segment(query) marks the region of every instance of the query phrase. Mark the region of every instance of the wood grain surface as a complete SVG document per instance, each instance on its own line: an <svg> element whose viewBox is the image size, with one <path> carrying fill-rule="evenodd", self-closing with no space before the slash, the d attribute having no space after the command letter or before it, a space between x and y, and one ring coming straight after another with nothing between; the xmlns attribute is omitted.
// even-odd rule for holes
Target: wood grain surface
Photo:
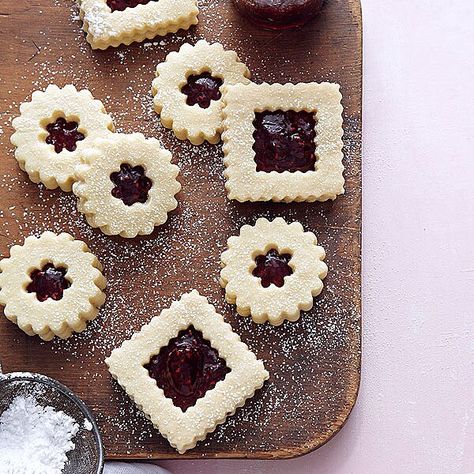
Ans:
<svg viewBox="0 0 474 474"><path fill-rule="evenodd" d="M359 0L329 0L321 16L297 31L271 32L254 27L236 14L229 0L202 0L199 25L186 32L127 47L93 52L85 41L75 4L70 0L2 0L0 7L0 254L7 257L10 246L44 230L67 231L86 242L104 265L108 281L107 300L98 318L81 334L64 341L42 342L38 337L28 337L4 317L0 318L0 358L4 371L36 371L56 378L77 393L92 409L101 428L108 458L171 458L179 456L157 432L110 377L103 360L116 347L180 295L194 288L206 295L254 352L263 360L272 377L258 394L203 442L180 458L281 458L299 456L322 445L341 428L355 403L360 379L361 331L360 280L361 218L361 16ZM346 195L327 203L239 203L226 200L222 175L222 153L220 145L195 147L176 139L170 131L164 129L153 111L150 91L155 65L186 41L193 43L201 37L235 50L249 67L256 82L339 81L343 93ZM139 132L159 138L181 168L179 206L166 223L150 236L131 240L108 237L89 227L75 208L75 196L33 184L17 166L9 140L12 131L10 123L22 101L30 99L32 90L43 89L52 82L62 85L69 83L90 89L113 116L118 132ZM229 236L236 234L243 223L252 223L261 216L299 220L307 230L315 232L327 252L328 275L323 293L315 300L314 308L295 323L286 323L277 328L266 325L257 326L248 318L238 317L233 306L226 304L218 282L219 258Z"/></svg>

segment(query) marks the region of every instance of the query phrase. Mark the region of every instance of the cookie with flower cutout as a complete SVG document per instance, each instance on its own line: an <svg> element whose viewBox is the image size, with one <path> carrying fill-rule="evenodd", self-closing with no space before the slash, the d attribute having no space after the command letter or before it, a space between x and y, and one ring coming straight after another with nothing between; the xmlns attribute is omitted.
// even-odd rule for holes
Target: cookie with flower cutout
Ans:
<svg viewBox="0 0 474 474"><path fill-rule="evenodd" d="M11 143L16 146L15 157L22 170L26 171L31 181L44 184L47 188L52 189L59 187L65 191L70 191L75 178L74 170L76 165L80 163L82 149L90 145L94 139L112 135L114 128L111 117L107 114L101 101L94 99L91 93L87 90L78 91L72 84L61 88L55 85L49 85L45 91L35 91L32 95L32 100L21 104L20 109L21 115L12 121L12 125L15 131L11 138Z"/></svg>
<svg viewBox="0 0 474 474"><path fill-rule="evenodd" d="M10 257L0 260L0 305L4 305L4 315L30 336L37 335L46 342L57 336L63 339L70 337L73 332L80 332L84 330L88 321L92 320L97 316L99 308L105 301L104 289L107 283L102 273L102 266L98 260L89 250L86 244L66 233L56 234L46 231L40 237L28 236L22 245L15 245L10 250Z"/></svg>
<svg viewBox="0 0 474 474"><path fill-rule="evenodd" d="M106 234L132 238L138 235L147 235L152 233L155 227L164 224L168 217L168 213L177 207L175 196L180 190L181 186L177 179L179 168L171 162L171 153L161 147L159 141L153 138L146 138L140 133L132 134L115 134L109 138L96 140L91 148L85 149L82 154L83 163L76 167L76 182L73 187L73 192L78 198L78 210L84 214L87 221L92 227L98 227Z"/></svg>
<svg viewBox="0 0 474 474"><path fill-rule="evenodd" d="M138 42L158 36L164 36L170 33L174 33L181 29L185 30L198 23L197 16L199 12L196 0L79 0L80 16L83 22L83 28L87 35L86 38L93 49L105 49L109 47L116 47L122 44L128 45L134 42Z"/></svg>
<svg viewBox="0 0 474 474"><path fill-rule="evenodd" d="M160 432L180 454L191 449L230 416L260 389L269 376L263 364L216 311L206 298L193 290L164 310L119 347L113 350L106 362L112 375Z"/></svg>
<svg viewBox="0 0 474 474"><path fill-rule="evenodd" d="M342 108L339 84L314 82L293 84L240 84L228 85L223 91L223 144L227 197L240 201L320 201L333 200L344 191L342 140L343 132Z"/></svg>
<svg viewBox="0 0 474 474"><path fill-rule="evenodd" d="M187 43L182 45L179 51L169 53L165 61L157 65L156 76L152 84L155 111L160 115L161 121L164 126L171 129L180 140L188 140L195 146L207 141L214 144L219 142L222 129L222 107L221 94L224 87L230 84L241 83L245 84L249 82L250 73L247 67L241 62L234 51L226 50L218 43L209 44L204 40L200 40L193 46Z"/></svg>
<svg viewBox="0 0 474 474"><path fill-rule="evenodd" d="M324 262L325 252L323 248L317 245L317 237L311 232L305 232L302 225L298 222L287 223L280 216L272 221L260 217L254 226L246 225L241 227L239 236L233 236L228 239L228 249L221 255L222 269L220 275L221 286L225 288L226 301L236 305L238 313L242 316L250 315L256 323L268 322L273 325L281 325L285 320L294 321L299 319L301 311L309 311L313 305L313 298L323 290L323 280L326 276L328 269Z"/></svg>

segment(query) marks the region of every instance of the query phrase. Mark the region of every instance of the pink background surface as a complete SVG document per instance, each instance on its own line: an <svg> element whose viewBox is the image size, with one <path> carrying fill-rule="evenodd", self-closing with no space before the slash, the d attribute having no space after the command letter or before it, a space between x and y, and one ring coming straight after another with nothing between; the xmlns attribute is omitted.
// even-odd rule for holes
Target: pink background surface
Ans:
<svg viewBox="0 0 474 474"><path fill-rule="evenodd" d="M474 0L363 0L364 35L364 135L363 353L362 381L358 402L344 429L325 446L303 458L287 461L172 461L159 463L175 474L188 473L345 473L474 473L474 112Z"/></svg>

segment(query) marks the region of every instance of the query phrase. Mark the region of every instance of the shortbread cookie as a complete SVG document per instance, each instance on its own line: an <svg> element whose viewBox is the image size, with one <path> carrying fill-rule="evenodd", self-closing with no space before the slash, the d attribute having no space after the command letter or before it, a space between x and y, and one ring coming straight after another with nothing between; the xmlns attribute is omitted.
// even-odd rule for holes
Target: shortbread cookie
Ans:
<svg viewBox="0 0 474 474"><path fill-rule="evenodd" d="M23 245L14 245L10 251L10 257L0 260L0 304L4 306L4 315L29 335L37 335L44 340L49 341L55 336L65 339L75 332L84 331L87 322L95 318L99 307L104 303L105 295L102 291L107 284L101 272L103 268L96 257L91 253L84 242L77 240L67 233L55 234L51 232L45 232L38 238L33 236L27 237Z"/></svg>
<svg viewBox="0 0 474 474"><path fill-rule="evenodd" d="M159 141L153 138L145 138L140 132L128 135L116 134L106 139L99 139L95 141L92 148L85 149L82 155L83 163L76 168L77 181L73 187L73 191L78 197L78 208L85 216L91 227L98 227L106 234L132 238L140 234L151 234L154 228L166 222L168 213L177 207L177 202L174 196L178 193L181 187L176 178L180 169L171 163L171 153L161 147Z"/></svg>
<svg viewBox="0 0 474 474"><path fill-rule="evenodd" d="M80 154L82 149L90 145L95 138L109 136L114 130L112 119L106 112L103 105L99 100L95 100L88 90L77 91L73 85L67 85L63 88L50 84L45 91L33 91L31 102L26 102L20 105L21 115L13 120L12 125L15 131L11 138L12 144L16 146L15 156L21 168L27 172L30 179L36 183L42 182L47 188L52 189L59 187L65 191L70 191L74 180L74 168L80 161Z"/></svg>
<svg viewBox="0 0 474 474"><path fill-rule="evenodd" d="M80 10L80 16L83 21L83 28L87 35L87 40L93 49L105 49L111 46L116 47L122 44L128 45L134 42L138 42L158 36L164 36L182 29L186 30L191 26L198 23L197 17L198 13L197 0L79 0Z"/></svg>
<svg viewBox="0 0 474 474"><path fill-rule="evenodd" d="M223 92L224 131L222 135L224 156L227 197L240 201L326 201L344 193L342 154L342 113L341 96L338 84L325 83L273 84L246 84L228 85Z"/></svg>
<svg viewBox="0 0 474 474"><path fill-rule="evenodd" d="M155 317L129 340L125 341L120 348L114 350L106 362L112 375L172 446L182 453L194 447L198 441L202 440L238 408L244 405L247 399L253 397L256 390L262 387L269 375L264 366L232 330L205 297L193 290Z"/></svg>
<svg viewBox="0 0 474 474"><path fill-rule="evenodd" d="M295 321L300 318L300 310L307 311L313 307L313 298L321 292L323 287L322 281L327 273L327 267L323 260L325 256L325 250L317 244L316 236L310 232L304 232L302 225L298 222L287 224L281 217L269 222L266 218L259 218L254 226L244 225L240 230L240 235L228 238L228 248L221 257L223 267L220 276L221 285L225 288L226 299L229 303L237 305L237 312L243 316L251 315L256 324L268 321L273 325L281 325L284 320Z"/></svg>
<svg viewBox="0 0 474 474"><path fill-rule="evenodd" d="M178 52L172 52L167 56L166 61L158 65L156 71L156 77L152 85L152 92L154 96L154 106L164 126L173 130L176 136L182 140L187 139L196 146L206 141L216 144L220 139L220 134L222 130L222 112L221 91L226 85L238 83L249 83L250 72L247 68L239 59L234 51L226 51L220 43L209 44L204 40L199 40L195 46L185 43Z"/></svg>

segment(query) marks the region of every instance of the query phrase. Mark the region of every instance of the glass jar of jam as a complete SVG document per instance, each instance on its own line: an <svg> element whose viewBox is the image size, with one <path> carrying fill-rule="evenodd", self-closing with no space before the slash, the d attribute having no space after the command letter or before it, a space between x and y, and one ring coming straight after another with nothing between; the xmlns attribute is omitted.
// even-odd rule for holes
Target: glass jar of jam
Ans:
<svg viewBox="0 0 474 474"><path fill-rule="evenodd" d="M326 0L233 0L237 10L260 26L271 29L286 29L301 26L319 13L325 1Z"/></svg>

